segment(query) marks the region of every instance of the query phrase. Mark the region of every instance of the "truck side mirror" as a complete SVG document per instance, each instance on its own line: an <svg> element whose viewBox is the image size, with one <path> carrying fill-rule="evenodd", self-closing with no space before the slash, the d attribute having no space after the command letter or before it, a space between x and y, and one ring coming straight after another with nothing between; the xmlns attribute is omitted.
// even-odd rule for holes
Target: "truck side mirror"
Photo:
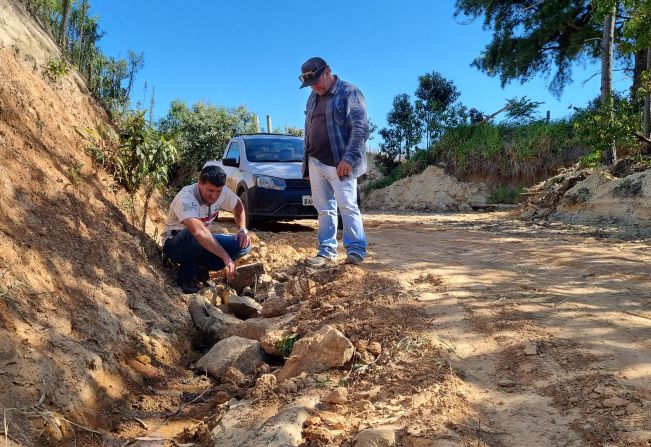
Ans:
<svg viewBox="0 0 651 447"><path fill-rule="evenodd" d="M222 164L225 166L235 167L239 167L239 164L237 159L233 158L225 158L222 160Z"/></svg>

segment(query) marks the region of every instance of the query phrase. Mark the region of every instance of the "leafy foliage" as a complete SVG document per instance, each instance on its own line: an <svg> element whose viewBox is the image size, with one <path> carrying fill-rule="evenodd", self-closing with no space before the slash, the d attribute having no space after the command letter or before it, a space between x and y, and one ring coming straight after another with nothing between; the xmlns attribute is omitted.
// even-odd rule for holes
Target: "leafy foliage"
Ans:
<svg viewBox="0 0 651 447"><path fill-rule="evenodd" d="M511 80L527 81L540 73L549 74L553 69L557 70L549 86L552 92L559 97L565 85L571 80L571 69L574 62L599 57L601 29L599 22L593 19L593 8L590 0L547 0L543 1L473 0L457 0L455 16L467 16L472 20L484 16L484 28L493 30L492 40L472 65L492 76L499 76L503 86Z"/></svg>
<svg viewBox="0 0 651 447"><path fill-rule="evenodd" d="M159 130L169 139L173 139L179 150L178 170L184 176L200 170L204 163L208 160L221 158L228 142L236 133L255 132L254 115L243 106L230 110L220 106L216 106L203 102L197 102L190 108L182 100L174 100L170 106L169 113L159 122Z"/></svg>
<svg viewBox="0 0 651 447"><path fill-rule="evenodd" d="M438 139L444 130L447 124L447 118L445 114L448 109L458 98L460 93L456 88L453 82L445 78L440 74L436 72L431 72L418 77L418 86L415 93L416 99L415 105L418 116L421 121L425 132L426 148L429 148L430 144Z"/></svg>
<svg viewBox="0 0 651 447"><path fill-rule="evenodd" d="M612 114L609 107L603 105L599 98L595 99L585 108L575 108L573 124L577 139L583 141L585 145L591 149L589 154L581 160L583 166L595 166L605 162L604 157L613 142L617 148L620 157L627 155L639 156L640 148L635 137L635 132L641 127L642 117L640 112L633 102L620 95L614 95Z"/></svg>
<svg viewBox="0 0 651 447"><path fill-rule="evenodd" d="M47 29L55 36L62 52L67 63L75 65L93 93L97 96L112 113L124 114L127 109L134 78L144 65L143 54L129 51L127 59L117 59L104 55L98 44L104 33L100 30L97 17L90 16L90 4L88 0L21 0L26 6L29 12ZM52 65L52 60L46 68L46 74L55 81L67 73L62 71L62 65Z"/></svg>
<svg viewBox="0 0 651 447"><path fill-rule="evenodd" d="M53 82L58 82L62 78L68 74L69 70L68 64L65 60L59 59L53 59L48 61L45 73L48 78Z"/></svg>

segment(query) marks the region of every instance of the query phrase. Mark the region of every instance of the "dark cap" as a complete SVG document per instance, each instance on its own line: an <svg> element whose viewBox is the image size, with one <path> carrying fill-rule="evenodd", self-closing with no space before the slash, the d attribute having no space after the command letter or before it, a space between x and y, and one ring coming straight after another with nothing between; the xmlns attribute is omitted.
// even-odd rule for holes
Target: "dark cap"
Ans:
<svg viewBox="0 0 651 447"><path fill-rule="evenodd" d="M202 183L208 182L215 186L220 187L225 185L227 175L222 168L216 165L207 165L203 167L200 175L199 180Z"/></svg>
<svg viewBox="0 0 651 447"><path fill-rule="evenodd" d="M302 88L313 85L317 83L324 70L329 66L326 61L318 57L314 57L307 60L301 67L301 74L298 79L302 82L300 88Z"/></svg>

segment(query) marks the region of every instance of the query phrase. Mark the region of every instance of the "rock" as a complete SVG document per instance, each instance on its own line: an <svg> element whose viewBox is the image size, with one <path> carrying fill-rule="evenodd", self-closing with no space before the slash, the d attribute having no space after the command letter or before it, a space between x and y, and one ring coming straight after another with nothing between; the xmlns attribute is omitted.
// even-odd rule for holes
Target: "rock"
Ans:
<svg viewBox="0 0 651 447"><path fill-rule="evenodd" d="M300 277L296 278L290 278L287 283L286 287L286 291L293 296L297 298L305 298L314 295L316 292L316 283L312 280L308 278L304 277Z"/></svg>
<svg viewBox="0 0 651 447"><path fill-rule="evenodd" d="M281 297L275 297L267 299L263 302L262 306L261 315L268 318L279 316L285 314L290 303L285 299Z"/></svg>
<svg viewBox="0 0 651 447"><path fill-rule="evenodd" d="M524 346L524 353L529 356L537 355L538 351L538 347L536 343L532 342L526 342Z"/></svg>
<svg viewBox="0 0 651 447"><path fill-rule="evenodd" d="M260 420L260 415L244 401L232 411L226 413L211 433L212 438L218 441L214 444L223 447L289 447L301 445L303 441L302 434L303 425L311 416L317 401L315 397L302 397L297 399L292 403L282 408L281 412L271 417ZM243 421L258 421L258 424L243 424Z"/></svg>
<svg viewBox="0 0 651 447"><path fill-rule="evenodd" d="M368 348L369 343L368 340L359 340L354 343L354 345L355 347L358 352L366 352Z"/></svg>
<svg viewBox="0 0 651 447"><path fill-rule="evenodd" d="M391 426L379 426L377 427L369 428L361 431L353 438L352 447L390 447L395 446L396 442L395 431L397 427Z"/></svg>
<svg viewBox="0 0 651 447"><path fill-rule="evenodd" d="M253 373L258 365L264 362L264 352L261 348L260 343L254 340L249 340L235 336L231 336L215 344L211 350L195 363L195 369L201 371L205 371L218 378L222 377L229 367L233 367L248 375Z"/></svg>
<svg viewBox="0 0 651 447"><path fill-rule="evenodd" d="M228 280L228 285L234 289L240 295L246 286L254 288L258 277L266 273L262 263L254 263L237 267L237 274L235 278L231 280Z"/></svg>
<svg viewBox="0 0 651 447"><path fill-rule="evenodd" d="M403 446L406 447L460 447L464 445L448 439L436 439L436 440L413 436L404 436L401 440Z"/></svg>
<svg viewBox="0 0 651 447"><path fill-rule="evenodd" d="M189 306L189 311L194 325L207 345L212 345L226 337L231 328L241 323L241 320L224 313L208 302L206 298L199 296L194 296L190 299Z"/></svg>
<svg viewBox="0 0 651 447"><path fill-rule="evenodd" d="M230 400L230 396L227 392L222 390L223 391L218 391L215 395L213 399L216 404L219 405L223 404L229 401Z"/></svg>
<svg viewBox="0 0 651 447"><path fill-rule="evenodd" d="M136 360L143 364L147 365L151 364L152 361L150 356L143 354L135 356Z"/></svg>
<svg viewBox="0 0 651 447"><path fill-rule="evenodd" d="M329 392L323 399L324 402L332 404L345 404L348 400L348 390L344 387L337 387Z"/></svg>
<svg viewBox="0 0 651 447"><path fill-rule="evenodd" d="M370 342L368 346L368 352L369 352L375 356L379 356L382 350L381 344L378 342Z"/></svg>
<svg viewBox="0 0 651 447"><path fill-rule="evenodd" d="M252 392L253 397L260 398L269 395L275 388L277 384L277 378L272 374L262 374L256 381L255 387Z"/></svg>
<svg viewBox="0 0 651 447"><path fill-rule="evenodd" d="M602 403L603 406L607 408L611 408L624 407L628 405L629 403L627 400L619 397L612 397L614 398L609 398L604 400Z"/></svg>
<svg viewBox="0 0 651 447"><path fill-rule="evenodd" d="M254 318L243 321L240 325L234 327L230 334L244 338L259 341L264 351L272 355L279 356L282 354L279 348L280 343L290 332L289 324L293 317L292 314L274 318Z"/></svg>
<svg viewBox="0 0 651 447"><path fill-rule="evenodd" d="M512 387L516 385L516 382L510 379L502 379L497 382L497 384L498 386L503 387Z"/></svg>
<svg viewBox="0 0 651 447"><path fill-rule="evenodd" d="M354 351L354 347L350 341L339 331L328 325L326 325L316 332L309 334L295 343L291 355L283 368L278 375L278 380L282 381L298 375L302 372L311 372L316 373L325 371L332 368L341 367L352 358Z"/></svg>
<svg viewBox="0 0 651 447"><path fill-rule="evenodd" d="M246 383L247 377L239 370L230 366L226 371L221 378L221 382L229 382L235 385L240 386Z"/></svg>
<svg viewBox="0 0 651 447"><path fill-rule="evenodd" d="M360 362L367 365L371 364L375 361L375 357L369 352L359 352L355 355L357 355Z"/></svg>
<svg viewBox="0 0 651 447"><path fill-rule="evenodd" d="M255 297L254 291L251 287L247 286L242 290L241 295L253 298Z"/></svg>
<svg viewBox="0 0 651 447"><path fill-rule="evenodd" d="M243 319L254 318L260 316L260 312L263 307L253 299L249 297L232 295L227 298L226 303L227 309L237 317Z"/></svg>

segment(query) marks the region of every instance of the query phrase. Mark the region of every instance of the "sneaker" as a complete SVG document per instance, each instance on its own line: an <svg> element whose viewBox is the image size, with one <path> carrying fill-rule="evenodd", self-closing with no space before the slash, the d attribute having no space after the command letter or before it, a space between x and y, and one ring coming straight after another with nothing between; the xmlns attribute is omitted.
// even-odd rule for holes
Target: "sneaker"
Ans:
<svg viewBox="0 0 651 447"><path fill-rule="evenodd" d="M363 260L363 258L357 254L351 253L352 254L348 254L344 262L345 264L358 265L362 264Z"/></svg>
<svg viewBox="0 0 651 447"><path fill-rule="evenodd" d="M305 259L305 263L308 265L312 267L320 267L325 265L331 261L330 259L323 256L318 255L316 256Z"/></svg>
<svg viewBox="0 0 651 447"><path fill-rule="evenodd" d="M195 281L178 281L177 283L179 287L180 287L184 294L193 294L198 292L199 290Z"/></svg>

